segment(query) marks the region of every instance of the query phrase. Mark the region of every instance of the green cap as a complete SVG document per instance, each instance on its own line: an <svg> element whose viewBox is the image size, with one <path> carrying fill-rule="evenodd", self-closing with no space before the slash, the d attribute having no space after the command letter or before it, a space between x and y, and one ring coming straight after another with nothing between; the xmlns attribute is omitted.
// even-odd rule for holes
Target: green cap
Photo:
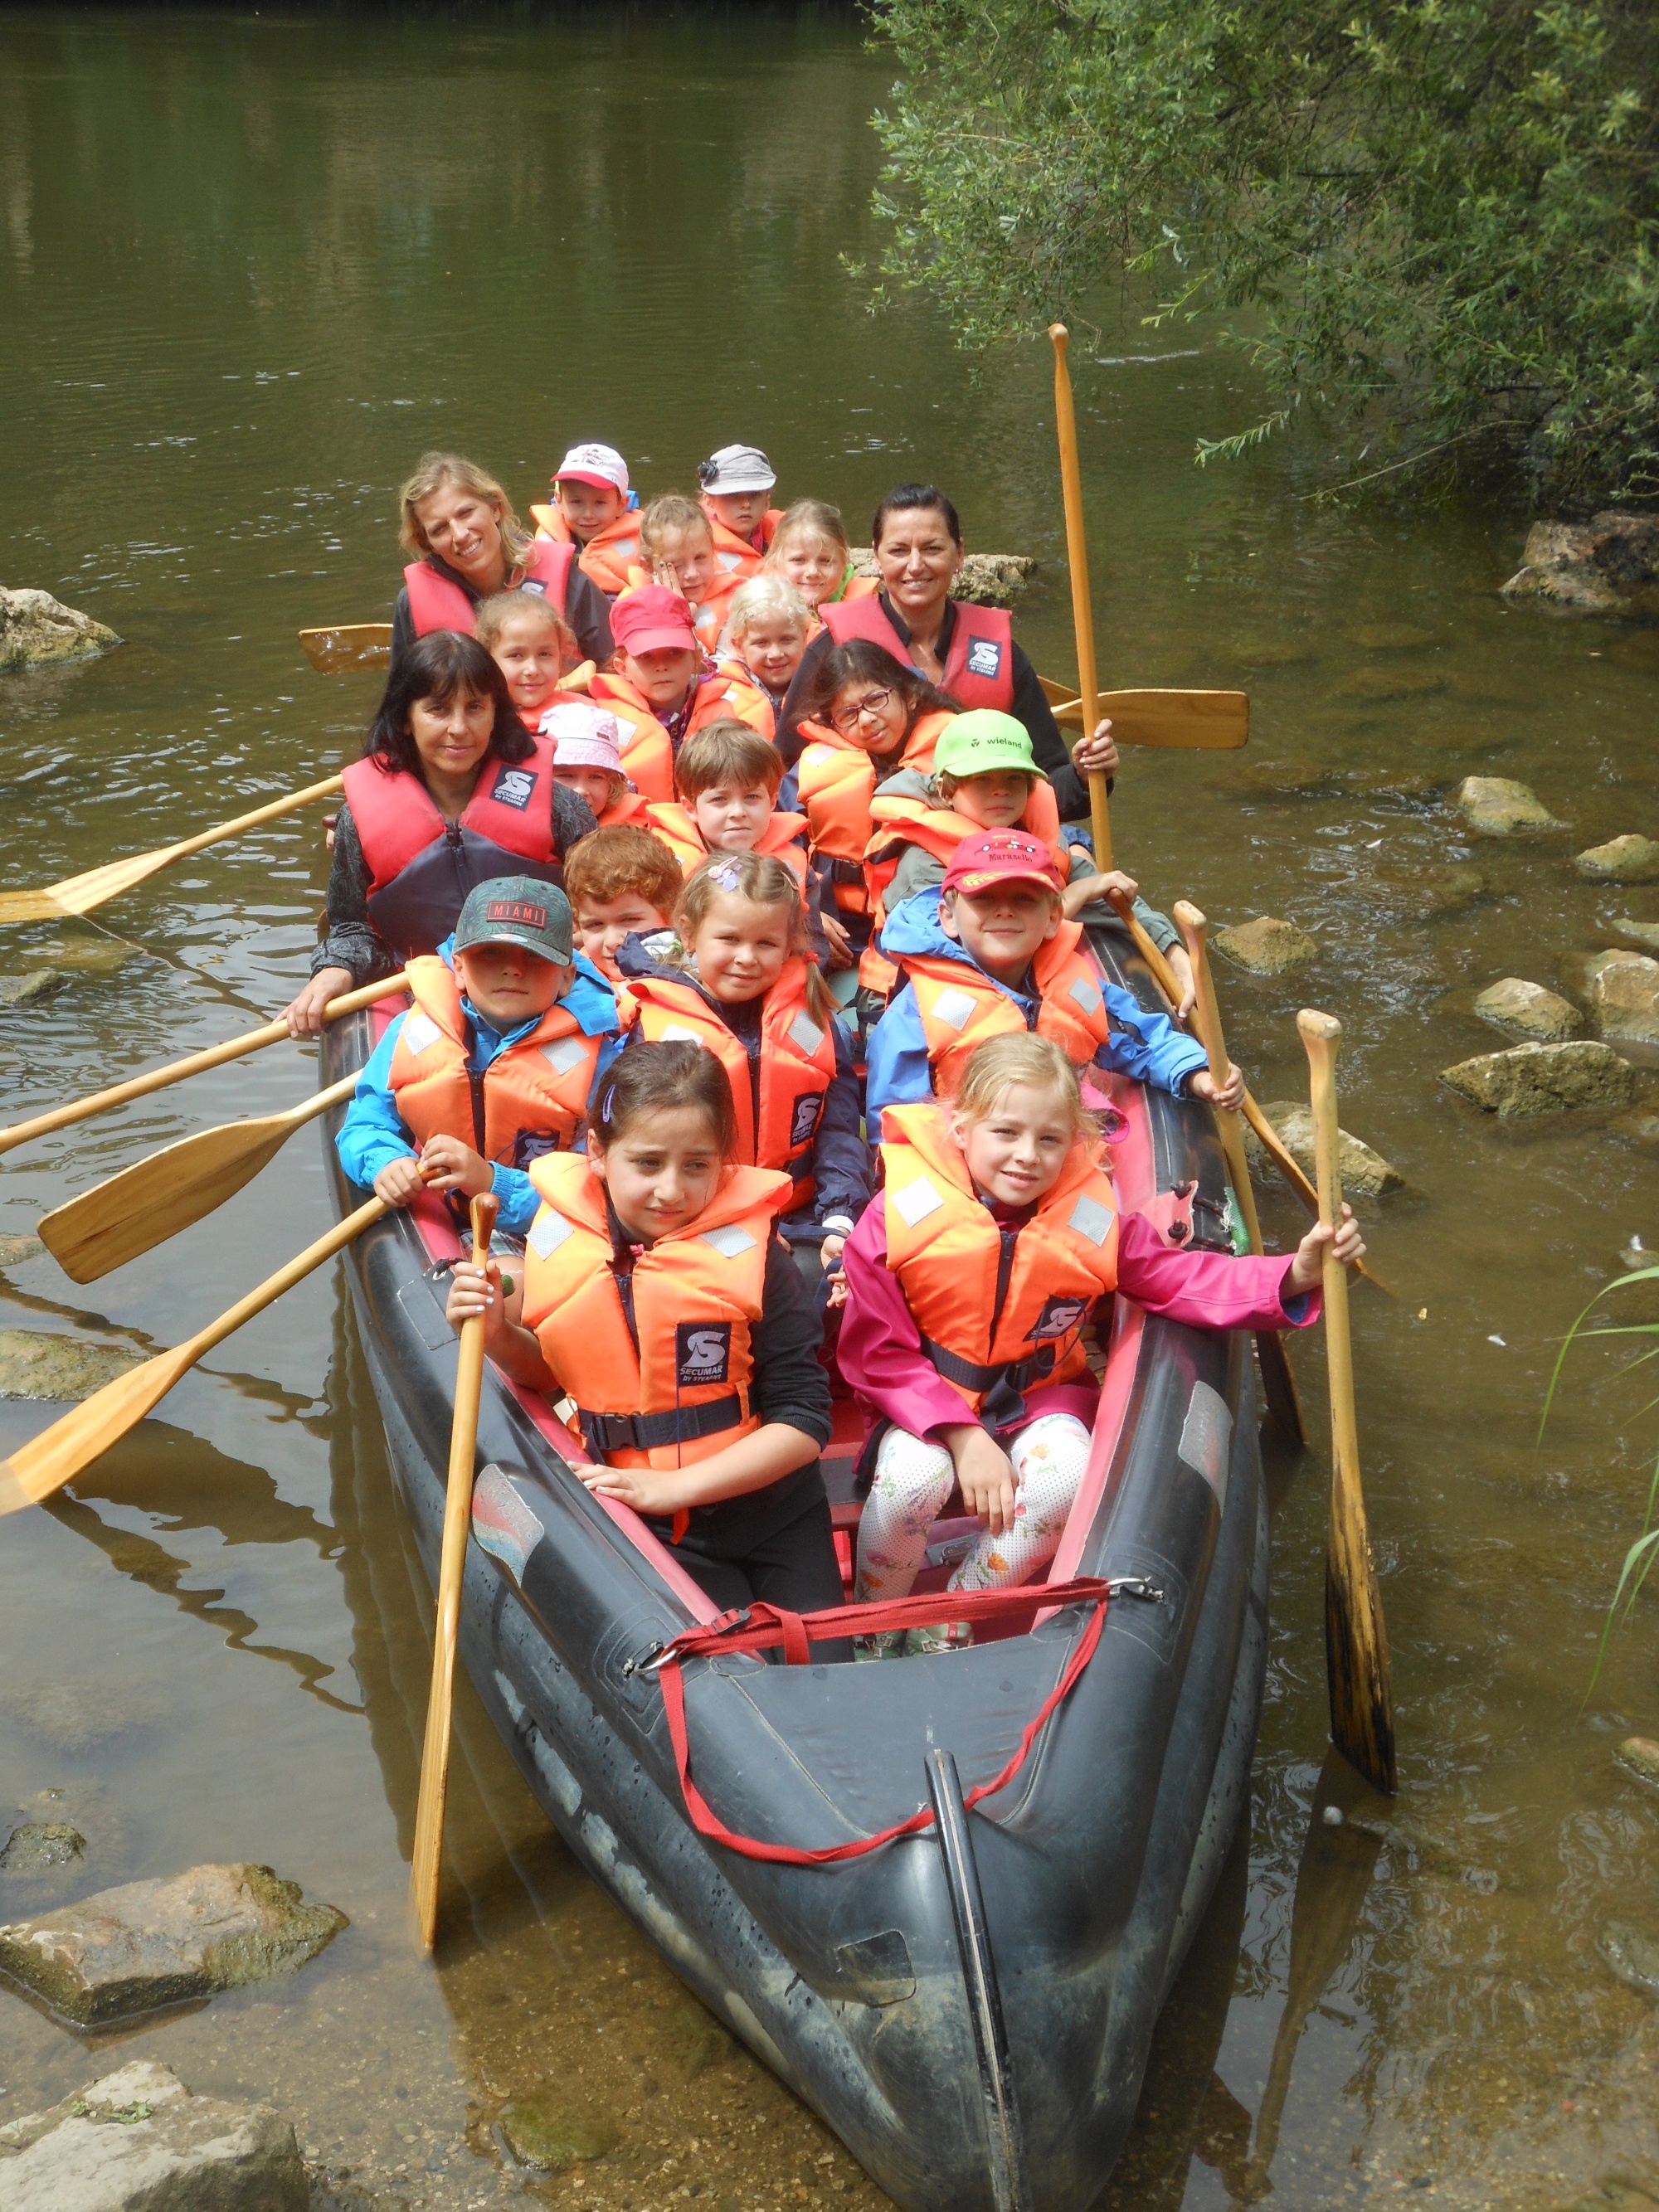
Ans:
<svg viewBox="0 0 1659 2212"><path fill-rule="evenodd" d="M975 709L957 715L948 723L938 740L934 753L934 772L949 774L960 780L991 771L1014 770L1043 777L1033 757L1030 736L1024 725L1010 714L990 709Z"/></svg>
<svg viewBox="0 0 1659 2212"><path fill-rule="evenodd" d="M498 878L475 887L467 896L454 931L454 948L459 953L487 944L514 944L554 963L567 964L572 961L574 936L572 910L563 890L532 876Z"/></svg>

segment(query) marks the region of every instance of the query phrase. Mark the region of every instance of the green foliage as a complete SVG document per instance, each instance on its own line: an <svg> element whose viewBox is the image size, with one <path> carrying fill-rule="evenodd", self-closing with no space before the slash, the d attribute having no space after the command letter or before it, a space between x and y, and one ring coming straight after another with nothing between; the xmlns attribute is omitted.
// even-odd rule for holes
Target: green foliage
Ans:
<svg viewBox="0 0 1659 2212"><path fill-rule="evenodd" d="M1341 428L1350 464L1518 457L1555 498L1659 495L1659 15L1650 0L1395 0L1362 13L1340 0L868 0L904 71L877 125L890 156L877 203L893 227L882 275L936 295L967 343L977 345L1083 310L1104 278L1150 274L1164 296L1154 325L1219 311L1261 367L1280 407L1257 431L1207 441L1201 458L1232 452L1304 412Z"/></svg>

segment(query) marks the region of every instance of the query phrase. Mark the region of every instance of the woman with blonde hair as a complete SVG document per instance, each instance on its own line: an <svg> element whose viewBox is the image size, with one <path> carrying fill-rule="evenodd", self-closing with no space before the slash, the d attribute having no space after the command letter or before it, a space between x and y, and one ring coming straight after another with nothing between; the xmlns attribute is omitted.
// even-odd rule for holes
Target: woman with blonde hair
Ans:
<svg viewBox="0 0 1659 2212"><path fill-rule="evenodd" d="M574 547L533 537L520 521L500 483L459 454L427 453L400 490L400 542L410 556L392 616L392 665L394 672L416 638L442 629L472 635L479 603L501 592L520 591L546 598L576 635L582 656L603 665L613 650L607 601L590 579L576 566Z"/></svg>

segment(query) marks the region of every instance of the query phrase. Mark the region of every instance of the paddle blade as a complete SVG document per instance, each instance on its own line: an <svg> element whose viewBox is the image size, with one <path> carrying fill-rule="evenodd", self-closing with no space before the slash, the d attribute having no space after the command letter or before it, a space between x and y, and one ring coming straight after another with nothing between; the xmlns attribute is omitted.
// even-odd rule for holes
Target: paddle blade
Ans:
<svg viewBox="0 0 1659 2212"><path fill-rule="evenodd" d="M173 858L173 847L109 864L63 881L49 888L0 894L0 924L21 923L83 914L146 878Z"/></svg>
<svg viewBox="0 0 1659 2212"><path fill-rule="evenodd" d="M173 1143L76 1198L40 1221L39 1234L65 1273L77 1283L88 1283L144 1253L202 1218L250 1182L275 1155L297 1124L283 1114L216 1127Z"/></svg>
<svg viewBox="0 0 1659 2212"><path fill-rule="evenodd" d="M1249 696L1242 691L1212 690L1139 690L1099 694L1098 714L1110 718L1117 744L1172 749L1231 750L1245 746L1249 737ZM1081 729L1084 709L1074 690L1067 695L1045 679L1042 685L1060 724Z"/></svg>
<svg viewBox="0 0 1659 2212"><path fill-rule="evenodd" d="M301 629L297 635L314 671L326 674L348 672L356 669L389 666L391 654L392 625L388 623Z"/></svg>
<svg viewBox="0 0 1659 2212"><path fill-rule="evenodd" d="M1325 1609L1328 1698L1333 1742L1352 1765L1377 1790L1392 1796L1396 1790L1396 1758L1389 1650L1380 1597L1365 1532L1363 1500L1356 1514L1340 1510L1341 1471L1339 1468L1328 1563Z"/></svg>
<svg viewBox="0 0 1659 2212"><path fill-rule="evenodd" d="M208 1346L198 1338L179 1348L161 1354L111 1382L22 1446L0 1466L0 1516L9 1514L51 1496L101 1455L144 1417Z"/></svg>

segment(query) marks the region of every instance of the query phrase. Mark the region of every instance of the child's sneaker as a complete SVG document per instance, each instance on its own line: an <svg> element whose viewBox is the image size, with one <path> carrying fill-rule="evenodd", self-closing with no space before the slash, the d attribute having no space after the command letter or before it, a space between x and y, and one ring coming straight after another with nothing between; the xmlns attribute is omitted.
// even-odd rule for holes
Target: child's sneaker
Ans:
<svg viewBox="0 0 1659 2212"><path fill-rule="evenodd" d="M853 1638L854 1662L879 1661L900 1657L903 1653L905 1638L903 1631L892 1631Z"/></svg>
<svg viewBox="0 0 1659 2212"><path fill-rule="evenodd" d="M971 1621L959 1620L929 1625L911 1629L904 1636L905 1656L928 1656L960 1650L972 1644L973 1632Z"/></svg>

